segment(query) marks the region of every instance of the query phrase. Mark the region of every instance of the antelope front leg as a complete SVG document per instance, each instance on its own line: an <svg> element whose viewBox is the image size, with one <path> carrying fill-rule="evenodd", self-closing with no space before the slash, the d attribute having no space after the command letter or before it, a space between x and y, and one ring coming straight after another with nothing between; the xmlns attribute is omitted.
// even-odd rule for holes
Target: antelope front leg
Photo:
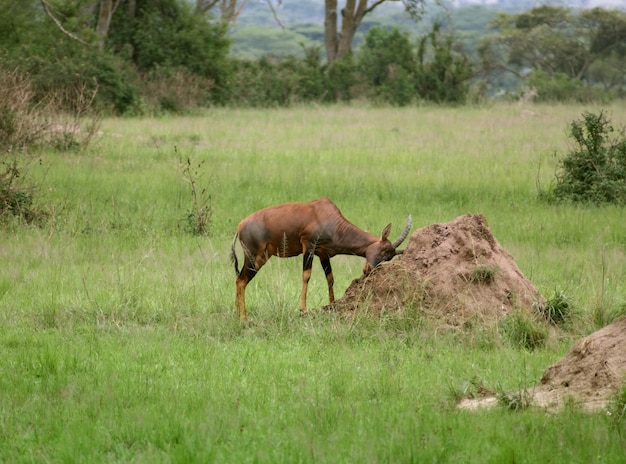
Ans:
<svg viewBox="0 0 626 464"><path fill-rule="evenodd" d="M332 272L332 268L330 263L330 259L326 257L324 258L320 257L320 261L324 271L326 278L328 286L329 299L329 303L331 304L335 301L334 292L334 277Z"/></svg>

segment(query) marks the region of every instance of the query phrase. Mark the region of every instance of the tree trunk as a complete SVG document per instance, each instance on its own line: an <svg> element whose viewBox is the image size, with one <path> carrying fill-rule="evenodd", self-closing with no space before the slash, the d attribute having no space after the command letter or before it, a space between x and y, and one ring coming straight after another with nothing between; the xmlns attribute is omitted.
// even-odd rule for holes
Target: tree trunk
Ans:
<svg viewBox="0 0 626 464"><path fill-rule="evenodd" d="M112 14L113 6L112 0L101 0L100 4L98 20L96 28L97 41L97 45L99 50L103 50L106 38L110 25L111 18Z"/></svg>
<svg viewBox="0 0 626 464"><path fill-rule="evenodd" d="M388 0L375 0L368 6L369 0L346 0L345 6L341 11L341 34L338 33L337 17L337 0L325 0L325 45L328 63L331 64L334 60L342 58L351 50L354 37L362 21L364 16L372 11L378 6ZM405 0L405 5L412 5L420 2L423 0Z"/></svg>
<svg viewBox="0 0 626 464"><path fill-rule="evenodd" d="M337 54L339 38L337 31L337 0L325 0L325 6L324 39L327 58L328 63L331 64L335 59Z"/></svg>
<svg viewBox="0 0 626 464"><path fill-rule="evenodd" d="M97 45L99 50L103 50L110 26L112 16L119 4L120 0L101 0L100 5L97 25L96 27Z"/></svg>
<svg viewBox="0 0 626 464"><path fill-rule="evenodd" d="M364 16L368 11L367 5L368 1L366 0L353 0L347 0L345 8L341 11L342 19L341 33L336 58L339 59L346 55L351 50L353 40L356 32L361 23Z"/></svg>
<svg viewBox="0 0 626 464"><path fill-rule="evenodd" d="M128 3L128 14L129 18L134 19L136 15L136 0L129 0Z"/></svg>

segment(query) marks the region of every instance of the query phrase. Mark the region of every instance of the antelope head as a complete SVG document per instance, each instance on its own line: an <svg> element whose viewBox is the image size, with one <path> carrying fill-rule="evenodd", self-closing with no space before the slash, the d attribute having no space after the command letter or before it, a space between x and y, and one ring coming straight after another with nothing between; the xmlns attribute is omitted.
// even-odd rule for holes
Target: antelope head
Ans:
<svg viewBox="0 0 626 464"><path fill-rule="evenodd" d="M389 261L395 256L402 253L404 250L397 250L397 247L405 240L409 233L412 226L412 219L409 214L405 228L398 238L393 243L387 239L392 228L390 223L382 231L380 240L373 243L367 248L365 253L366 263L362 273L367 275L375 268L383 262Z"/></svg>

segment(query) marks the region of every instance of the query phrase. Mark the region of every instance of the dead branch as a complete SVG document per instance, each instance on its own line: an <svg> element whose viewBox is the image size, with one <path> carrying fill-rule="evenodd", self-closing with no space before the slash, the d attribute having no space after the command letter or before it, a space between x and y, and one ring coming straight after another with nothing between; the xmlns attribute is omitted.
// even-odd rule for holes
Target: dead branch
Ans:
<svg viewBox="0 0 626 464"><path fill-rule="evenodd" d="M59 20L52 14L50 6L46 0L40 0L41 3L47 15L63 33L72 39L86 46L91 46L90 44L84 41L74 34L64 28Z"/></svg>

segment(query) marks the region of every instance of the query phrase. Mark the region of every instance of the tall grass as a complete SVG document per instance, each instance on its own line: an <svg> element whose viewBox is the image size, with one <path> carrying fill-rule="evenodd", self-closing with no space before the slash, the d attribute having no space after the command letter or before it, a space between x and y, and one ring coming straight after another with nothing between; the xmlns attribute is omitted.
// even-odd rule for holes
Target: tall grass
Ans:
<svg viewBox="0 0 626 464"><path fill-rule="evenodd" d="M102 122L102 134L85 153L43 153L40 170L33 173L55 218L46 228L6 225L0 235L0 462L118 461L149 462L508 462L621 462L626 444L603 414L587 414L573 408L550 418L532 408L514 413L503 408L475 413L456 411L454 392L473 381L502 392L536 385L544 369L561 357L576 337L590 332L624 310L626 273L623 209L548 205L539 201L535 182L549 183L556 163L552 154L568 150L567 127L589 107L512 105L461 109L333 107L261 111L216 109L198 118L110 119ZM354 223L376 234L391 221L397 234L410 212L416 227L449 220L468 212L485 214L495 236L546 297L563 291L577 318L559 340L528 350L477 326L467 333L441 332L415 314L347 317L313 310L307 318L297 315L302 261L271 259L249 286L247 296L251 325L242 327L233 315L234 272L227 255L237 222L256 209L279 202L308 200L328 195ZM185 229L192 198L178 165L181 156L204 168L201 179L211 189L212 211L209 237L194 236ZM337 297L363 269L360 258L339 256L333 259ZM315 264L308 298L311 309L327 303L326 281L319 265ZM606 113L618 125L626 121L626 109L616 105Z"/></svg>

